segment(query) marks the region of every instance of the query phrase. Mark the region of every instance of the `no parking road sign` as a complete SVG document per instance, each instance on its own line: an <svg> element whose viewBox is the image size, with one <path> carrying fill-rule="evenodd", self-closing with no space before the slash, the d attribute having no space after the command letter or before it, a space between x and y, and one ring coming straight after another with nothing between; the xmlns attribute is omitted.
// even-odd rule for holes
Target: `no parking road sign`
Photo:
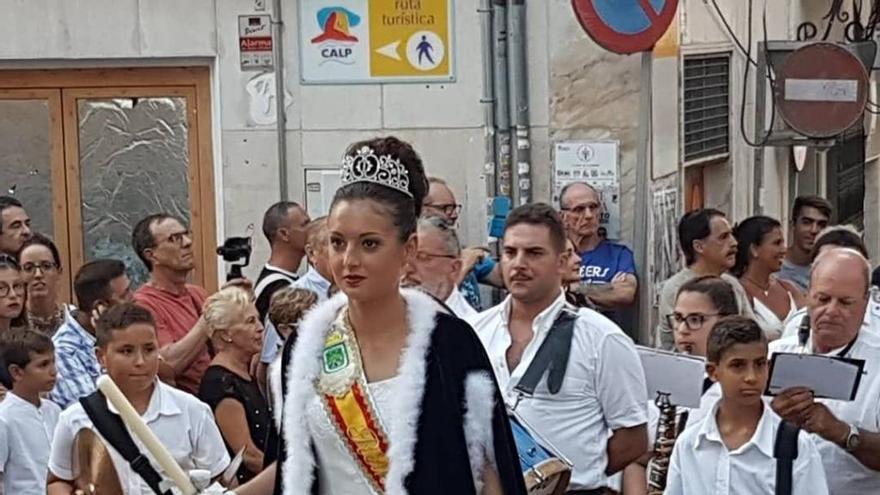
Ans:
<svg viewBox="0 0 880 495"><path fill-rule="evenodd" d="M651 50L667 29L674 17L677 9L678 0L572 0L573 8L582 27L597 44L610 51L623 54L627 54Z"/></svg>

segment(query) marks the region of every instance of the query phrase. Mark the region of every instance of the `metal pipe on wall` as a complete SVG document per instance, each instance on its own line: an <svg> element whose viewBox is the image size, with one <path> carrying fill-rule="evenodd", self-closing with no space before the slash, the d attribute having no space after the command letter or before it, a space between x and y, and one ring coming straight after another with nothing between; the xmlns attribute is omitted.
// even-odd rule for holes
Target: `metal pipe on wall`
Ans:
<svg viewBox="0 0 880 495"><path fill-rule="evenodd" d="M526 44L527 27L526 22L526 9L525 0L508 0L507 37L508 45L509 87L512 122L512 133L516 137L515 158L516 165L515 174L516 179L515 198L515 204L525 204L531 202L532 197L530 124L529 119L528 86L528 70Z"/></svg>
<svg viewBox="0 0 880 495"><path fill-rule="evenodd" d="M630 336L642 345L651 345L653 334L650 315L652 311L651 286L648 233L650 224L649 219L650 182L652 163L653 83L653 54L649 51L641 53L641 86L640 90L638 143L636 175L633 248L636 268L641 274L637 296L635 318Z"/></svg>
<svg viewBox="0 0 880 495"><path fill-rule="evenodd" d="M275 88L277 148L279 171L278 175L280 196L280 200L285 201L289 200L288 172L287 167L287 153L285 95L283 41L284 26L282 12L282 0L273 0L273 35L275 82Z"/></svg>
<svg viewBox="0 0 880 495"><path fill-rule="evenodd" d="M492 10L493 14L492 34L493 52L493 74L495 102L495 113L494 117L496 133L495 139L496 155L496 168L495 172L496 192L497 196L511 197L513 185L513 176L511 168L511 139L509 98L508 87L507 0L493 0Z"/></svg>
<svg viewBox="0 0 880 495"><path fill-rule="evenodd" d="M483 63L481 104L483 108L484 142L484 173L486 184L486 190L491 206L491 199L497 195L496 172L495 117L494 67L493 63L493 13L491 0L480 0L477 12L480 17L481 37L481 54ZM491 207L487 205L487 217L492 218Z"/></svg>

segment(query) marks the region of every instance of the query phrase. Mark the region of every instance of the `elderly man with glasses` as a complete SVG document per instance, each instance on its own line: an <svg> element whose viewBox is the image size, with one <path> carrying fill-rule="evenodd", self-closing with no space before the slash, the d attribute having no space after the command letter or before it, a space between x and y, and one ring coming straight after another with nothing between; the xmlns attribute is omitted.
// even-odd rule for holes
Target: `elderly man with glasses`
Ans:
<svg viewBox="0 0 880 495"><path fill-rule="evenodd" d="M488 249L484 247L469 247L461 250L461 264L457 279L457 284L464 298L476 310L480 312L483 308L478 284L486 284L500 288L504 287L499 266L491 256ZM429 191L423 202L423 213L428 216L439 216L446 220L452 229L456 227L462 205L457 203L452 190L444 180L436 177L429 177Z"/></svg>
<svg viewBox="0 0 880 495"><path fill-rule="evenodd" d="M197 394L201 379L210 362L204 325L201 314L207 294L203 288L188 283L188 277L195 268L194 244L191 232L182 220L170 214L161 213L148 216L137 223L133 230L132 241L133 249L150 272L149 280L134 293L134 301L149 310L155 319L158 340L161 347L160 355L174 371L175 380L179 388L193 394Z"/></svg>
<svg viewBox="0 0 880 495"><path fill-rule="evenodd" d="M455 230L444 218L437 216L429 216L420 218L417 231L418 241L418 250L414 259L406 266L404 277L405 285L419 287L444 303L457 317L464 318L477 314L458 289L457 281L461 266L461 248Z"/></svg>
<svg viewBox="0 0 880 495"><path fill-rule="evenodd" d="M609 241L599 235L599 224L602 208L601 196L598 191L585 182L575 182L565 186L560 193L560 206L567 235L573 242L581 259L581 282L580 291L607 316L624 328L629 326L629 318L621 311L632 306L635 300L638 284L633 254L629 247Z"/></svg>

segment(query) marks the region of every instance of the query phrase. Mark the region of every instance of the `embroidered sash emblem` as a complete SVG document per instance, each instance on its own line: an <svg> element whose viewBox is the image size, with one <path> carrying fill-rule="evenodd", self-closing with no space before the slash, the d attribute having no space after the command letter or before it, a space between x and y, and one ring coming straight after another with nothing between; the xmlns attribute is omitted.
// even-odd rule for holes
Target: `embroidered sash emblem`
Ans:
<svg viewBox="0 0 880 495"><path fill-rule="evenodd" d="M326 337L322 357L322 372L318 379L317 389L325 410L340 439L356 462L365 478L377 493L385 494L385 477L389 469L387 436L382 427L369 396L357 341L348 323L346 311L344 309L333 324Z"/></svg>

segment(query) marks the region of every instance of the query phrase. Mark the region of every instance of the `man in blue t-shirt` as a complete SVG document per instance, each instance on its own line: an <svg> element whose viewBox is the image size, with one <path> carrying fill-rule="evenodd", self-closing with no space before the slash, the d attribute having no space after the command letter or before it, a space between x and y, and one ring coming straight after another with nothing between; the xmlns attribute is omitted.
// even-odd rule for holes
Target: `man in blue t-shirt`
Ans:
<svg viewBox="0 0 880 495"><path fill-rule="evenodd" d="M599 221L602 208L600 194L588 184L583 182L576 182L563 187L560 196L560 207L568 236L572 240L581 256L581 282L580 291L584 294L609 317L622 326L629 326L625 315L621 310L631 307L635 300L638 284L633 254L631 250L625 246L602 239L599 235Z"/></svg>

